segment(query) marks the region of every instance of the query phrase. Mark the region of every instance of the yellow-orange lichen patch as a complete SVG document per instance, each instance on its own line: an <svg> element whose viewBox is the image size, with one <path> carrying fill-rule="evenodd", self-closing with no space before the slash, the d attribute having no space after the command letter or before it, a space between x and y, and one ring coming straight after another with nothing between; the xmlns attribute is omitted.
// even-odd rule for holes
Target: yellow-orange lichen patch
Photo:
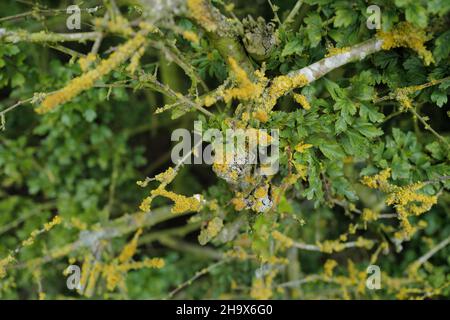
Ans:
<svg viewBox="0 0 450 320"><path fill-rule="evenodd" d="M426 66L434 63L434 59L432 53L426 49L424 43L430 39L426 34L424 30L415 27L411 24L406 22L402 22L395 27L392 31L388 32L379 31L377 35L379 39L383 40L382 49L387 50L394 48L402 47L406 47L416 51L423 60Z"/></svg>

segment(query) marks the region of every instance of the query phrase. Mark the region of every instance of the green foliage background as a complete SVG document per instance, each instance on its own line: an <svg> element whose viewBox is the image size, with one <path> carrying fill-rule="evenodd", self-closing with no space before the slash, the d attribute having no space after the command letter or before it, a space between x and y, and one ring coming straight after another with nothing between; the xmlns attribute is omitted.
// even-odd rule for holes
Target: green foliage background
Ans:
<svg viewBox="0 0 450 320"><path fill-rule="evenodd" d="M421 84L450 76L450 2L445 0L375 0L370 3L381 6L383 27L386 31L400 21L407 21L427 31L431 38L427 45L437 62L427 67L412 50L402 48L377 53L360 62L345 65L299 91L311 100L312 109L307 113L288 96L281 98L266 128L281 128L281 150L304 141L316 146L298 160L308 163L308 181L299 181L288 191L274 214L267 216L250 212L235 212L229 202L233 195L229 186L206 165L185 165L171 186L171 190L187 195L201 193L208 199L217 199L225 223L230 224L243 216L247 222L240 230L252 239L254 252L269 250L271 241L258 237L264 227L272 228L275 218L279 230L305 243L338 238L356 218L347 208L351 202L359 208L375 208L384 213L394 212L392 207L385 207L382 193L362 187L359 181L362 176L374 174L385 168L392 168L392 183L403 185L450 175L449 149L408 112L401 112L395 100L374 104L373 95L384 96L398 88ZM177 110L155 115L155 109L174 101L133 81L130 88L106 85L127 79L123 66L102 79L101 83L49 114L37 115L30 104L25 104L5 114L5 126L0 135L0 259L16 248L35 229L39 229L57 213L64 219L63 223L37 239L33 245L22 250L0 283L0 299L36 299L41 291L50 299L85 297L67 289L63 272L72 257L81 264L88 249L76 250L63 257L32 267L26 263L79 239L79 230L69 223L75 217L95 230L126 214L135 213L148 191L137 186L135 181L156 175L170 166L171 132L177 128L192 128L193 121L200 117L208 127L220 127L224 119L233 116L234 104L223 104L209 109L216 117L208 121L196 112L180 114ZM306 0L292 24L279 30L279 44L265 61L270 78L306 66L324 57L328 48L352 46L373 36L375 31L366 29L366 0ZM162 257L166 263L165 268L132 270L126 277L127 291L108 292L99 284L94 298L162 299L198 271L213 264L219 254L236 246L232 241L224 243L217 239L205 246L198 244L199 226L189 233L167 237L171 230L186 225L189 215L177 217L146 229L135 259ZM52 44L22 42L13 44L0 41L0 111L39 93L56 91L81 72L75 58L62 52ZM404 278L408 266L450 235L449 181L425 186L424 193L440 194L438 203L421 217L428 225L398 247L390 240L389 252L381 255L377 264L392 278ZM177 293L177 298L249 298L253 278L261 263L253 260L234 260L213 268ZM168 39L175 40L185 60L194 67L209 88L215 88L229 76L226 62L195 22L184 16L166 22L201 35L200 44L190 43L171 29L161 27ZM0 2L0 28L68 32L65 25L66 13L44 14L45 9L66 9L69 1L38 1L40 6L9 0ZM330 255L318 252L286 251L286 256L291 262L289 266L282 266L273 282L279 284L322 272L324 262L330 257L338 261L337 274L346 275L348 258L364 271L374 250L352 249ZM429 119L428 124L449 142L449 104L450 80L412 94L415 110ZM450 297L450 250L447 246L435 254L420 271L421 281L410 286L418 288L420 297L441 288L433 297L446 298ZM190 78L174 63L167 63L165 54L150 47L140 63L146 73L157 72L159 80L178 92L195 94ZM274 290L272 298L343 298L339 286L313 281L297 288ZM234 14L240 18L250 15L270 20L274 18L273 8L265 1L235 1ZM362 234L368 238L390 239L389 228L398 229L398 220L375 220ZM117 255L130 238L131 233L111 240L104 245L103 260ZM349 289L351 298L396 298L396 291L384 287L377 291L356 292ZM86 8L102 5L98 13L82 15L83 31L89 31L92 16L103 16L109 2L84 1L80 6ZM273 1L277 15L282 22L297 1ZM134 17L140 13L134 1L116 1L125 17ZM88 53L92 43L62 43L73 51ZM111 36L103 40L100 53L122 42L120 37ZM32 16L4 22L1 18L29 11L36 10ZM288 175L287 154L282 152L280 177ZM196 215L204 225L215 214L203 211ZM166 206L171 203L159 198L152 207ZM336 199L348 205L338 206L329 199ZM212 2L225 13L220 1Z"/></svg>

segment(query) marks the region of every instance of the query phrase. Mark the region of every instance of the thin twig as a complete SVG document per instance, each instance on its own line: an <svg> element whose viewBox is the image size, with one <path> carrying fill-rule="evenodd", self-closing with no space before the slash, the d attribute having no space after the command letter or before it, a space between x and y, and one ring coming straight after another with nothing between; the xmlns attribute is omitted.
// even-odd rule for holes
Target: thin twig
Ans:
<svg viewBox="0 0 450 320"><path fill-rule="evenodd" d="M181 284L171 291L165 299L170 299L179 292L183 289L202 276L208 273L215 268L216 268L230 261L232 259L224 259L213 264L208 267L196 272L194 276Z"/></svg>
<svg viewBox="0 0 450 320"><path fill-rule="evenodd" d="M288 16L283 23L283 27L284 26L292 22L295 16L296 16L300 9L303 3L303 0L298 0L297 2L291 11Z"/></svg>
<svg viewBox="0 0 450 320"><path fill-rule="evenodd" d="M440 250L444 248L449 244L450 244L450 236L448 236L448 237L435 246L429 251L418 259L414 264L417 267L419 267L429 260L430 258Z"/></svg>

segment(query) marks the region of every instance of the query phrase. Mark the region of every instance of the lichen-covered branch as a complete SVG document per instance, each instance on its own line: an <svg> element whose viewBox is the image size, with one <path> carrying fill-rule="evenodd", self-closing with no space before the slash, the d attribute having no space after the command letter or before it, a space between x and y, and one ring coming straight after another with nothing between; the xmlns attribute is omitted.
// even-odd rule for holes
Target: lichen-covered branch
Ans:
<svg viewBox="0 0 450 320"><path fill-rule="evenodd" d="M49 250L49 253L43 257L37 258L26 263L20 263L13 267L20 268L25 267L30 264L33 265L41 265L62 257L66 256L72 252L85 248L93 248L102 240L107 240L123 236L135 231L140 228L149 228L161 222L185 215L188 213L183 213L175 215L171 212L170 207L161 207L144 213L140 212L130 215L124 215L109 223L105 226L96 230L88 231L81 231L77 240L62 247L57 247Z"/></svg>
<svg viewBox="0 0 450 320"><path fill-rule="evenodd" d="M308 80L308 82L312 82L322 77L333 70L349 63L363 60L367 56L377 52L382 49L383 40L376 38L374 38L351 47L348 51L325 58L299 70L293 71L287 74L291 79L301 74L305 76Z"/></svg>
<svg viewBox="0 0 450 320"><path fill-rule="evenodd" d="M99 32L90 32L68 33L55 33L42 31L34 33L30 33L26 31L22 30L17 30L13 31L2 28L0 28L0 38L3 42L12 43L23 42L42 43L51 42L49 43L62 42L73 42L94 41L102 34Z"/></svg>
<svg viewBox="0 0 450 320"><path fill-rule="evenodd" d="M231 20L221 14L219 10L212 5L209 0L187 0L186 2L189 16L191 16L206 32L213 45L219 52L227 63L230 57L234 59L252 78L253 76L254 68L244 48L241 44L238 38L238 34L236 26L232 24Z"/></svg>
<svg viewBox="0 0 450 320"><path fill-rule="evenodd" d="M353 62L362 60L367 56L382 50L383 40L376 38L374 38L349 48L344 52L324 58L312 64L301 69L289 72L287 75L278 77L272 80L271 86L266 90L265 94L269 102L266 107L266 111L270 111L275 106L277 99L297 87L304 86L317 80L332 71L346 64Z"/></svg>

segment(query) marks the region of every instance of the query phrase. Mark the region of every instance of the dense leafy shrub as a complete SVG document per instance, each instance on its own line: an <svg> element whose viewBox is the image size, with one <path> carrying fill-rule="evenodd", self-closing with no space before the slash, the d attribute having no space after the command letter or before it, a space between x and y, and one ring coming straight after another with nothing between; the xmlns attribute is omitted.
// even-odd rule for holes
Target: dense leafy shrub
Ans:
<svg viewBox="0 0 450 320"><path fill-rule="evenodd" d="M76 30L77 12L69 1L1 1L0 6L0 120L0 298L90 298L240 298L273 299L449 298L450 218L450 153L448 97L450 89L450 2L446 0L306 0L302 1L108 0L80 2L80 30ZM200 164L171 163L171 133L178 128L193 130L195 119L206 129L247 129L255 136L261 136L259 129L279 129L279 172L270 176L257 175L257 165L224 163ZM377 265L381 271L381 289L366 287L368 266ZM369 28L367 21L373 18L369 5L377 5L381 13L381 29ZM81 270L78 290L69 289L77 265Z"/></svg>

